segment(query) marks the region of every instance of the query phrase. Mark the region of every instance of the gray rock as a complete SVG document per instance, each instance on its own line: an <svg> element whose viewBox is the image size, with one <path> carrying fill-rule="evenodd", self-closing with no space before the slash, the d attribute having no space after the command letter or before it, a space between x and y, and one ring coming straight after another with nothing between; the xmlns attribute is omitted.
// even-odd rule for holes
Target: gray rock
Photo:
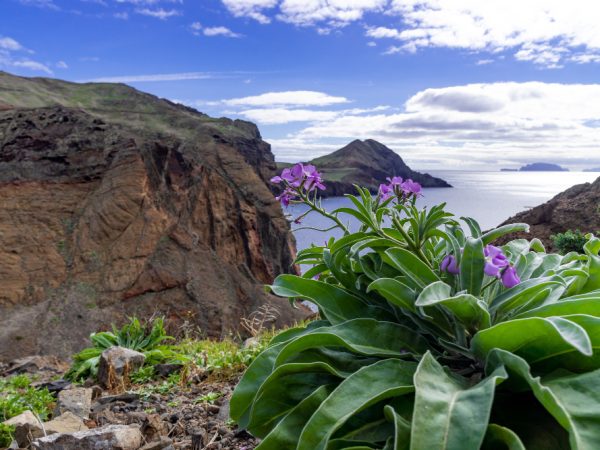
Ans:
<svg viewBox="0 0 600 450"><path fill-rule="evenodd" d="M65 390L59 392L57 404L54 415L58 416L66 412L70 412L83 419L89 418L90 410L91 411L93 390L90 388L73 388Z"/></svg>
<svg viewBox="0 0 600 450"><path fill-rule="evenodd" d="M160 437L162 438L158 441L149 443L140 448L140 450L174 450L174 448L171 443L173 443L171 439L166 437Z"/></svg>
<svg viewBox="0 0 600 450"><path fill-rule="evenodd" d="M48 435L58 433L70 433L87 430L89 429L84 423L81 417L78 416L67 410L66 412L52 420L44 423L44 429Z"/></svg>
<svg viewBox="0 0 600 450"><path fill-rule="evenodd" d="M101 385L109 389L123 385L125 377L135 371L143 365L146 357L141 353L133 350L121 347L111 347L103 352L100 358L97 378Z"/></svg>
<svg viewBox="0 0 600 450"><path fill-rule="evenodd" d="M110 425L110 426L72 433L63 433L55 434L42 438L38 439L33 442L33 448L39 450L137 450L142 444L142 436L138 428L134 426L116 425Z"/></svg>
<svg viewBox="0 0 600 450"><path fill-rule="evenodd" d="M41 424L31 411L25 411L25 412L6 421L3 424L15 427L14 435L14 439L18 445L18 448L25 448L29 446L33 439L44 435Z"/></svg>

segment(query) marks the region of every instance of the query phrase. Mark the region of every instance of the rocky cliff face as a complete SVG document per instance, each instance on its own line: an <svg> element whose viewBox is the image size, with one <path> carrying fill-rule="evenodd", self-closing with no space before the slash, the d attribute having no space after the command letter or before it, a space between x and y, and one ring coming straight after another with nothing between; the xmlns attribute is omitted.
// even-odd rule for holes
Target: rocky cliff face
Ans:
<svg viewBox="0 0 600 450"><path fill-rule="evenodd" d="M311 161L322 173L326 183L327 189L320 194L324 197L341 196L348 193L355 194L355 189L353 185L357 184L369 188L371 192L376 193L380 183L386 183L386 177L399 176L419 182L424 187L451 187L448 183L441 179L414 171L407 166L399 155L389 148L374 140L356 140L341 149L331 154L317 158Z"/></svg>
<svg viewBox="0 0 600 450"><path fill-rule="evenodd" d="M148 316L154 313L164 314L175 323L190 322L215 338L240 328L240 320L266 303L278 305L281 324L298 316L283 302L264 294L261 284L271 282L278 273L293 271L294 245L289 226L266 184L274 169L273 156L254 125L239 121L217 120L123 86L101 85L100 89L50 80L28 80L0 74L0 154L0 360L31 353L69 354L82 347L88 334L113 322L122 322L126 315ZM84 102L101 102L106 86L126 93L120 98L108 98L103 109L94 104L77 108L70 96L83 88L90 93ZM19 89L24 93L22 102L12 93ZM55 105L42 107L27 95L36 95L35 101ZM53 92L52 101L46 98L44 89ZM150 110L145 116L134 108Z"/></svg>
<svg viewBox="0 0 600 450"><path fill-rule="evenodd" d="M598 233L600 229L600 177L593 183L587 183L574 186L559 194L549 201L532 209L520 213L508 219L505 223L526 223L530 225L531 229L529 234L520 234L507 237L506 239L523 238L529 239L536 237L542 240L548 250L554 250L550 236L554 234L577 229L585 233L589 232Z"/></svg>

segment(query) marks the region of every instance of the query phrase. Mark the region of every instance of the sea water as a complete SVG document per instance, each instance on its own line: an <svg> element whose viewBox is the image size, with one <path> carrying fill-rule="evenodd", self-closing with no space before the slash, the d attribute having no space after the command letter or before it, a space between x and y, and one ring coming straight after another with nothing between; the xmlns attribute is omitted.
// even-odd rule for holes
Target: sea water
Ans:
<svg viewBox="0 0 600 450"><path fill-rule="evenodd" d="M454 188L424 188L423 195L419 200L418 205L434 205L445 202L448 210L458 217L467 216L476 219L481 225L482 229L488 229L496 226L517 213L531 208L547 201L557 194L574 185L593 181L600 176L600 173L582 172L492 172L470 171L431 171L432 175L442 178L451 184ZM320 246L331 236L341 236L338 230L326 232L305 229L294 231L298 249L307 248L312 242ZM302 220L302 225L293 224L293 230L302 227L327 228L333 225L329 220L315 213L312 213ZM343 206L350 206L351 202L343 197L323 199L323 205L328 212ZM293 205L285 211L292 219L306 211L307 207L303 205ZM356 222L347 216L339 215L347 222L355 226Z"/></svg>

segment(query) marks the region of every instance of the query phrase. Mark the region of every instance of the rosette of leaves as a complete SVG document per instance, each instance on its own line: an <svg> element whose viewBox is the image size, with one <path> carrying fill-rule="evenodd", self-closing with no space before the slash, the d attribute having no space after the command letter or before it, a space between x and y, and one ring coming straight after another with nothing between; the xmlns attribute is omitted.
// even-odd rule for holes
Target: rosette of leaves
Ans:
<svg viewBox="0 0 600 450"><path fill-rule="evenodd" d="M527 230L524 224L509 225L484 233L473 219L464 219L465 228L440 206L420 210L412 203L374 200L362 189L359 197L350 197L355 207L333 212L351 214L361 222L360 230L321 246L300 251L297 262L311 266L302 276L280 275L270 289L279 296L310 301L318 307L321 319L301 328L289 329L276 336L245 372L231 399L231 417L243 428L263 439L256 450L328 450L545 449L600 449L600 240L592 236L585 246L585 254L547 254L539 240L515 240L501 247L520 277L520 283L510 289L485 274L485 246L508 233ZM459 274L453 275L440 270L440 263L450 254L458 259Z"/></svg>
<svg viewBox="0 0 600 450"><path fill-rule="evenodd" d="M168 336L164 326L164 318L156 318L144 324L134 317L120 329L113 324L111 331L92 333L90 339L93 345L85 349L73 356L73 365L65 376L72 380L80 380L90 376L96 377L101 354L103 351L114 346L118 346L134 350L143 353L146 358L145 365L152 365L171 360L177 359L178 355L173 351L172 347L164 344L165 341L173 340L175 338Z"/></svg>

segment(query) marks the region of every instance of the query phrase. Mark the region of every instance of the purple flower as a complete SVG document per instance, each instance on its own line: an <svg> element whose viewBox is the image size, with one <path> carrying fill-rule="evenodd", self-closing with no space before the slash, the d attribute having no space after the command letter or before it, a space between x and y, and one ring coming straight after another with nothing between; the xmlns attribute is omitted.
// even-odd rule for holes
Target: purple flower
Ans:
<svg viewBox="0 0 600 450"><path fill-rule="evenodd" d="M507 288L511 288L517 285L521 282L520 277L519 277L515 268L509 265L503 272L501 276L501 281L503 285Z"/></svg>
<svg viewBox="0 0 600 450"><path fill-rule="evenodd" d="M398 176L393 176L395 177L387 177L386 179L388 182L390 186L390 187L401 186L402 182L403 182L403 178Z"/></svg>
<svg viewBox="0 0 600 450"><path fill-rule="evenodd" d="M314 165L307 165L303 167L303 173L305 178L304 185L304 189L309 192L316 188L321 190L325 190L325 187L322 182L323 181L320 173L319 173Z"/></svg>
<svg viewBox="0 0 600 450"><path fill-rule="evenodd" d="M296 198L296 193L292 190L290 188L286 188L280 195L276 197L276 200L281 202L282 206L287 207L289 206L290 202Z"/></svg>
<svg viewBox="0 0 600 450"><path fill-rule="evenodd" d="M275 176L270 179L270 182L274 184L280 184L283 180L284 179L280 176Z"/></svg>
<svg viewBox="0 0 600 450"><path fill-rule="evenodd" d="M285 182L289 187L297 189L302 188L307 191L310 192L316 188L323 190L325 189L321 175L316 169L314 165L303 165L302 163L298 163L289 168L284 168L281 174L282 175L273 177L270 181L275 184L279 184Z"/></svg>
<svg viewBox="0 0 600 450"><path fill-rule="evenodd" d="M384 184L380 184L379 189L379 197L380 195L382 201L386 201L394 195L394 190L392 186L390 185Z"/></svg>
<svg viewBox="0 0 600 450"><path fill-rule="evenodd" d="M509 266L509 262L507 258L504 254L501 249L492 245L488 245L484 248L485 264L484 271L487 276L495 277L500 278L500 274L501 270Z"/></svg>
<svg viewBox="0 0 600 450"><path fill-rule="evenodd" d="M403 191L406 196L410 196L412 195L417 196L421 195L421 191L422 189L421 185L417 182L415 182L411 179L408 179L402 183L401 187Z"/></svg>
<svg viewBox="0 0 600 450"><path fill-rule="evenodd" d="M447 255L442 261L440 266L440 270L443 272L447 272L451 274L456 275L460 273L460 270L457 264L457 259L452 255Z"/></svg>

